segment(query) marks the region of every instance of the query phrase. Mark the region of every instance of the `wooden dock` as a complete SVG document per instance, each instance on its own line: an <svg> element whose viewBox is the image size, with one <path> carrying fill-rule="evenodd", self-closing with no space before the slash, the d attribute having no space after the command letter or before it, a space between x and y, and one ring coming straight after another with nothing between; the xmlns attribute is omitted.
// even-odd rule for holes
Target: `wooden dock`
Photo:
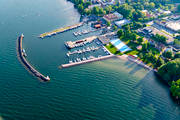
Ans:
<svg viewBox="0 0 180 120"><path fill-rule="evenodd" d="M23 33L19 38L18 36L18 41L17 48L18 52L17 52L19 59L20 61L21 59L21 61L28 70L34 75L44 81L49 81L50 79L48 76L46 77L36 70L26 59L23 54L24 54L23 51L22 45L22 41L24 37Z"/></svg>
<svg viewBox="0 0 180 120"><path fill-rule="evenodd" d="M53 35L57 35L56 34L64 32L70 30L77 28L83 25L83 22L80 22L80 23L73 25L65 27L59 28L49 32L45 32L45 33L39 35L40 38L49 37Z"/></svg>
<svg viewBox="0 0 180 120"><path fill-rule="evenodd" d="M79 62L72 63L64 64L61 65L60 68L66 68L74 66L83 64L93 62L107 59L112 58L117 56L114 55L107 55L109 56L104 56L100 57L87 60L86 60Z"/></svg>

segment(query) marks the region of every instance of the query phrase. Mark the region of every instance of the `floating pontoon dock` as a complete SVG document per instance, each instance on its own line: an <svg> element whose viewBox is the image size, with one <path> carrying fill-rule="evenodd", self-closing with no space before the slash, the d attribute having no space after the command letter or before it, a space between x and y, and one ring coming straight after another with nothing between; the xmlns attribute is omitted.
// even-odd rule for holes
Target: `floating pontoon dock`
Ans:
<svg viewBox="0 0 180 120"><path fill-rule="evenodd" d="M98 61L111 58L116 57L115 55L107 55L109 56L104 56L96 58L91 59L78 62L76 62L65 64L63 64L59 67L66 68L78 65L92 62L97 61Z"/></svg>
<svg viewBox="0 0 180 120"><path fill-rule="evenodd" d="M81 40L73 41L69 41L65 42L65 44L68 48L72 49L70 48L73 48L85 45L85 44L90 43L95 39L98 37L96 36L92 36Z"/></svg>

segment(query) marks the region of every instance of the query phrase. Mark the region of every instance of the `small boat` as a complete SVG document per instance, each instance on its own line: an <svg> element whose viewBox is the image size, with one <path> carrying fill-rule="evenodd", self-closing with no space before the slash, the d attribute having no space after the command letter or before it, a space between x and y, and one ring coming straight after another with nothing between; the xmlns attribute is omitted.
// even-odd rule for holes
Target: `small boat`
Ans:
<svg viewBox="0 0 180 120"><path fill-rule="evenodd" d="M25 49L23 49L22 52L24 57L27 57L27 55L25 51Z"/></svg>
<svg viewBox="0 0 180 120"><path fill-rule="evenodd" d="M76 36L79 34L76 32L73 33L75 37Z"/></svg>
<svg viewBox="0 0 180 120"><path fill-rule="evenodd" d="M98 58L102 57L102 55L99 55Z"/></svg>
<svg viewBox="0 0 180 120"><path fill-rule="evenodd" d="M84 61L87 59L84 57L81 59Z"/></svg>
<svg viewBox="0 0 180 120"><path fill-rule="evenodd" d="M50 77L48 75L45 79L48 81L50 81Z"/></svg>

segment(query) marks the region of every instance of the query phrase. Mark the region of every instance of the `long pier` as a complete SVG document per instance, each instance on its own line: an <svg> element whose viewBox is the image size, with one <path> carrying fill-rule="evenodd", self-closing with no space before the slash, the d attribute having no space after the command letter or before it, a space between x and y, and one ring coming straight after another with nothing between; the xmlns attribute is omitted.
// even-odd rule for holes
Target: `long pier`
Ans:
<svg viewBox="0 0 180 120"><path fill-rule="evenodd" d="M77 62L65 64L63 64L59 67L66 68L74 66L83 64L92 62L97 61L98 61L111 58L116 57L115 55L107 55L109 56L105 56L91 59L82 61L81 62Z"/></svg>
<svg viewBox="0 0 180 120"><path fill-rule="evenodd" d="M22 46L22 41L24 37L23 33L19 38L18 36L18 43L17 48L18 46L18 53L17 53L19 57L19 58L21 61L30 72L32 72L32 74L44 81L49 81L50 79L48 76L46 77L39 72L31 65L30 64L26 59L24 55L23 49Z"/></svg>
<svg viewBox="0 0 180 120"><path fill-rule="evenodd" d="M70 30L77 28L83 25L83 22L80 22L80 23L70 26L59 28L49 32L45 32L45 33L39 35L40 38L49 37L53 35L57 35L56 34L64 32Z"/></svg>

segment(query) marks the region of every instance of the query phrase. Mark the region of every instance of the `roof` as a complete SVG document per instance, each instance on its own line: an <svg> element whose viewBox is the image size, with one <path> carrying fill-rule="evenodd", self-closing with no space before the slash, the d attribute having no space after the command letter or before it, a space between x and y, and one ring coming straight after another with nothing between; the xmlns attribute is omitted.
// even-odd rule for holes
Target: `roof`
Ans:
<svg viewBox="0 0 180 120"><path fill-rule="evenodd" d="M100 28L101 26L101 24L97 24L96 23L95 28Z"/></svg>
<svg viewBox="0 0 180 120"><path fill-rule="evenodd" d="M114 39L110 41L112 45L113 44L119 51L124 52L132 50L119 39Z"/></svg>
<svg viewBox="0 0 180 120"><path fill-rule="evenodd" d="M169 22L167 23L167 27L168 27L176 31L180 30L180 22Z"/></svg>
<svg viewBox="0 0 180 120"><path fill-rule="evenodd" d="M120 26L130 23L130 21L126 19L122 19L124 20L116 21L115 23L116 25L120 27Z"/></svg>
<svg viewBox="0 0 180 120"><path fill-rule="evenodd" d="M120 19L124 18L123 17L122 15L117 12L115 12L110 14L104 15L104 18L109 21L114 21Z"/></svg>

